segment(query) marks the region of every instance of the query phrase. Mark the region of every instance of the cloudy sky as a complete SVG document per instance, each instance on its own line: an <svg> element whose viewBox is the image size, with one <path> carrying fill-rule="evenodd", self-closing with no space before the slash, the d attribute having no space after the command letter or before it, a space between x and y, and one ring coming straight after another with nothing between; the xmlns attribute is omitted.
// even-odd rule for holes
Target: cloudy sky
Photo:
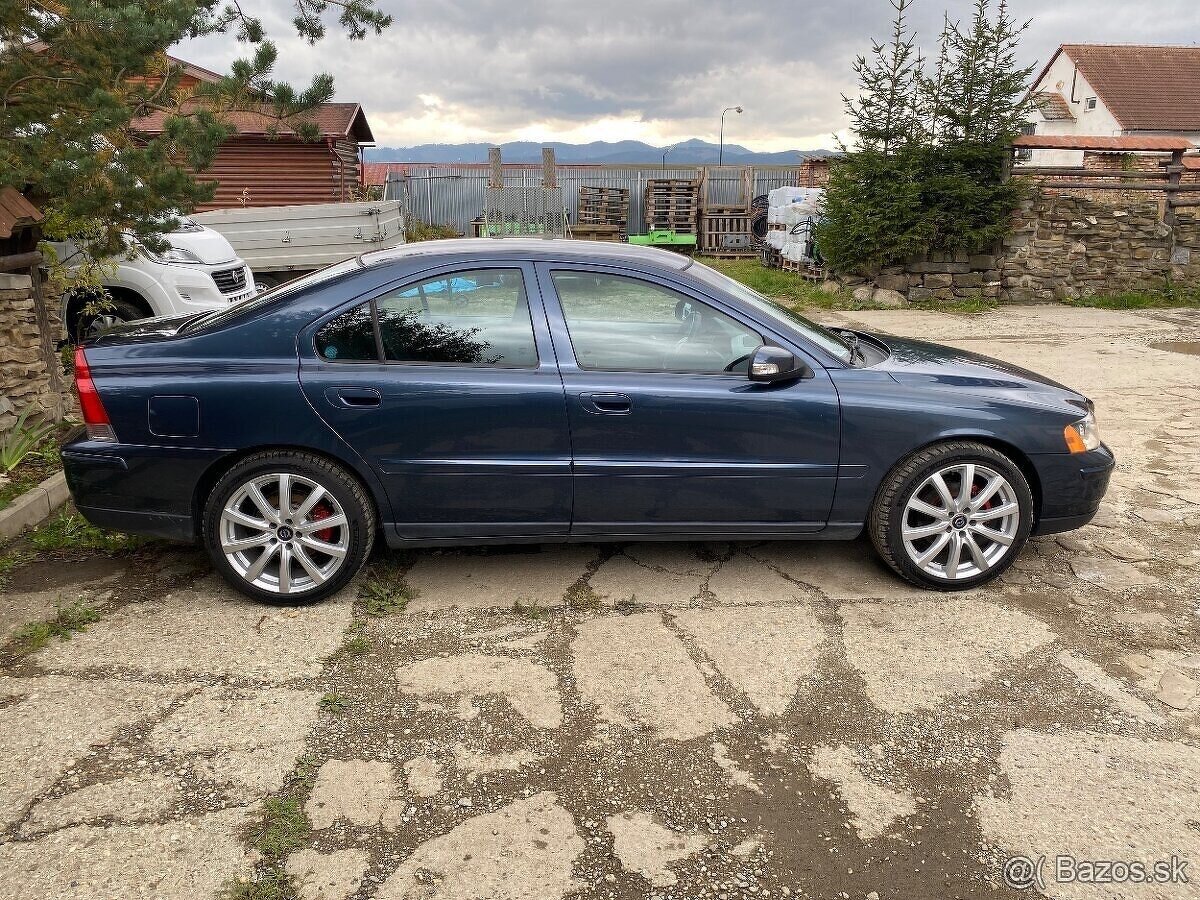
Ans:
<svg viewBox="0 0 1200 900"><path fill-rule="evenodd" d="M361 102L380 145L401 146L441 142L532 140L587 141L637 139L660 145L691 137L716 140L721 108L741 104L746 112L726 118L726 140L764 151L829 147L845 127L840 94L854 91L850 66L854 56L888 33L891 11L886 0L622 0L520 2L516 0L376 0L395 20L388 32L355 43L342 38L331 18L328 38L312 47L295 37L290 25L292 0L261 0L253 3L280 49L278 76L302 84L316 72L329 71L336 79L337 99ZM1200 3L1195 0L1010 0L1017 16L1034 19L1022 49L1028 62L1043 61L1063 42L1200 43ZM177 54L200 65L220 69L240 53L230 39L209 38L177 47ZM912 19L924 46L932 45L948 0L916 0ZM970 2L955 0L947 6L952 17L969 16Z"/></svg>

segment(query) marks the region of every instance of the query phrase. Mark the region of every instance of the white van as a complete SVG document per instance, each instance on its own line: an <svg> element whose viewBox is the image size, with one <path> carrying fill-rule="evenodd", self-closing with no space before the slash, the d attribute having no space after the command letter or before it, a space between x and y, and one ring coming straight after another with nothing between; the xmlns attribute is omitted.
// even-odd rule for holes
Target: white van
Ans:
<svg viewBox="0 0 1200 900"><path fill-rule="evenodd" d="M256 290L251 270L222 235L187 218L182 218L177 229L163 236L171 246L162 253L154 253L136 242L131 244L131 253L109 259L114 269L102 277L101 282L112 302L96 313L86 308L97 299L94 291L85 290L70 292L64 297L63 321L70 339L93 336L116 324L149 317L176 316L219 309L253 296ZM54 244L60 262L70 268L74 257L83 252L71 243Z"/></svg>

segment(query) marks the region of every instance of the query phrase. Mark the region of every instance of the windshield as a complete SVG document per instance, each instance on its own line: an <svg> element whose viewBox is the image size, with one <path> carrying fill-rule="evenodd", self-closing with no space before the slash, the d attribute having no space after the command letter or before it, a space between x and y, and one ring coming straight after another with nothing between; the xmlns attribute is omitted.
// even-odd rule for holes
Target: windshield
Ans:
<svg viewBox="0 0 1200 900"><path fill-rule="evenodd" d="M800 332L808 339L846 364L852 363L852 352L848 344L835 334L792 310L763 296L745 285L695 260L688 271L700 280L733 295L757 310L792 327Z"/></svg>
<svg viewBox="0 0 1200 900"><path fill-rule="evenodd" d="M303 290L333 279L361 268L362 264L357 256L285 283L223 309L204 314L186 324L181 331L192 331L204 328L219 327L227 322L291 296Z"/></svg>

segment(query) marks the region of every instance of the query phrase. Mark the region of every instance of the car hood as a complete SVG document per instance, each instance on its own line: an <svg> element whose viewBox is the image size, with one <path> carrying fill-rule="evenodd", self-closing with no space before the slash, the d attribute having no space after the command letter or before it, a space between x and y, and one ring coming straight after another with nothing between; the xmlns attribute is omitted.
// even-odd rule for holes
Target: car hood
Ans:
<svg viewBox="0 0 1200 900"><path fill-rule="evenodd" d="M204 263L211 265L236 261L238 257L234 249L225 237L215 230L205 227L200 227L173 232L165 236L169 243L174 247L192 252Z"/></svg>
<svg viewBox="0 0 1200 900"><path fill-rule="evenodd" d="M967 391L980 395L1027 402L1032 404L1088 411L1088 400L1082 394L1045 376L986 356L934 343L880 334L863 336L886 345L890 351L888 358L872 367L886 372L899 383L955 391Z"/></svg>

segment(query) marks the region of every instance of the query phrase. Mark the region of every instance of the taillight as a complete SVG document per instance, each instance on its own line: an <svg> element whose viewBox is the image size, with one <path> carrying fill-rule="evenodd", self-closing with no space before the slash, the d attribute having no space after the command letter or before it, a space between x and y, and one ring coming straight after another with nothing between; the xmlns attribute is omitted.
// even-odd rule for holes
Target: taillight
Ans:
<svg viewBox="0 0 1200 900"><path fill-rule="evenodd" d="M81 410L90 440L116 442L116 436L99 394L92 379L86 356L83 347L77 347L75 354L75 379Z"/></svg>

